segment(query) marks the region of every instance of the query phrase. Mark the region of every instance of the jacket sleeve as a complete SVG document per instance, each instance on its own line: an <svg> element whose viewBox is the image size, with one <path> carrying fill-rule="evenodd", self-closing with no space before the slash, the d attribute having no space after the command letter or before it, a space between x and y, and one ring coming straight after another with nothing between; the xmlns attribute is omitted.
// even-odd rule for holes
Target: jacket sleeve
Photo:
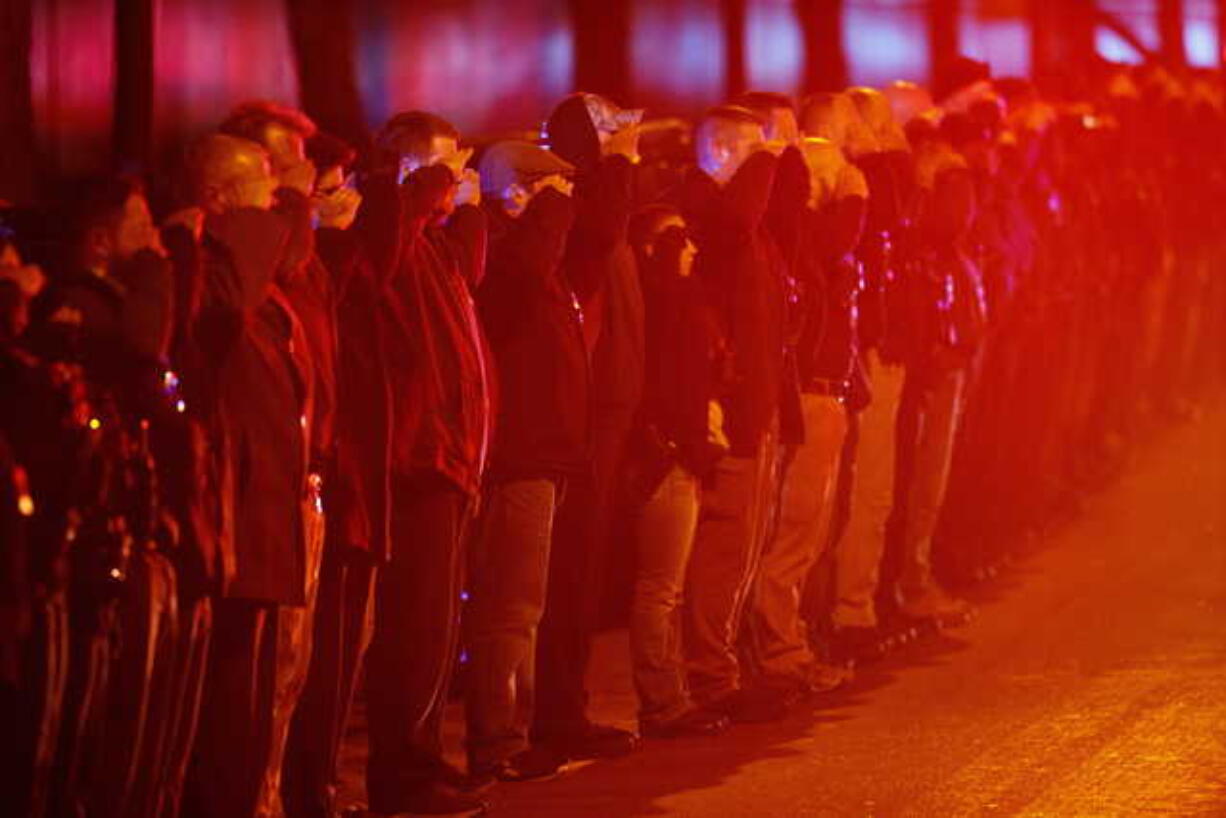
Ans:
<svg viewBox="0 0 1226 818"><path fill-rule="evenodd" d="M633 205L632 179L633 167L626 157L616 155L603 158L595 172L577 192L578 199L573 226L567 248L568 255L578 262L568 265L573 279L571 283L578 297L586 304L599 289L602 282L593 278L602 266L585 262L607 256L621 242L625 240Z"/></svg>
<svg viewBox="0 0 1226 818"><path fill-rule="evenodd" d="M720 193L719 204L714 215L717 222L714 226L728 238L748 236L761 225L766 215L776 175L778 160L768 152L760 151L749 158Z"/></svg>
<svg viewBox="0 0 1226 818"><path fill-rule="evenodd" d="M466 205L457 209L447 221L445 232L452 255L459 267L459 271L471 290L475 290L479 285L485 273L487 251L488 231L486 216L480 208L474 205Z"/></svg>
<svg viewBox="0 0 1226 818"><path fill-rule="evenodd" d="M775 178L772 186L766 214L767 224L786 262L792 267L800 248L801 223L810 194L810 176L802 154L796 147L790 146L779 157Z"/></svg>

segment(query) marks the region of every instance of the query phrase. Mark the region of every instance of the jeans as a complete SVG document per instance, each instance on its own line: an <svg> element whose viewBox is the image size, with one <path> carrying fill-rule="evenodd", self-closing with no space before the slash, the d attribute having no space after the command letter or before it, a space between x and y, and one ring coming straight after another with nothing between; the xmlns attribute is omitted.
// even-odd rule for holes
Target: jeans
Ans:
<svg viewBox="0 0 1226 818"><path fill-rule="evenodd" d="M639 720L645 724L666 722L687 713L691 705L686 687L681 649L680 604L698 522L700 491L699 480L679 465L674 466L642 509L638 522L636 575L630 615L630 646L634 681L640 702Z"/></svg>
<svg viewBox="0 0 1226 818"><path fill-rule="evenodd" d="M766 454L774 445L767 440L756 457L724 457L716 467L713 486L705 493L686 582L686 619L685 646L691 691L695 701L701 705L711 704L741 688L741 672L737 649L741 618L761 553L765 495L763 482L773 457Z"/></svg>
<svg viewBox="0 0 1226 818"><path fill-rule="evenodd" d="M955 440L962 410L962 400L966 374L963 370L953 370L929 377L921 394L917 396L915 437L911 460L909 485L904 490L905 508L901 530L900 563L896 581L899 589L905 597L923 593L932 583L931 555L933 538L944 502L948 484Z"/></svg>
<svg viewBox="0 0 1226 818"><path fill-rule="evenodd" d="M568 482L565 497L558 510L550 560L546 607L539 627L536 670L537 680L532 736L534 742L564 744L585 734L588 730L586 681L592 635L596 628L612 543L610 524L633 418L632 412L612 410L594 412L591 473Z"/></svg>
<svg viewBox="0 0 1226 818"><path fill-rule="evenodd" d="M820 557L828 541L841 454L847 431L847 416L843 403L833 396L803 394L802 399L806 442L798 448L784 475L777 532L763 553L749 616L750 650L758 672L766 682L787 684L802 681L814 661L801 615L801 596L812 567Z"/></svg>
<svg viewBox="0 0 1226 818"><path fill-rule="evenodd" d="M406 806L436 785L443 771L441 727L446 698L455 665L459 633L460 600L464 570L463 528L469 503L467 495L441 478L401 477L393 481L392 553L389 561L381 568L377 581L374 632L367 659L367 683L370 755L367 770L367 787L371 811L393 813L406 811Z"/></svg>
<svg viewBox="0 0 1226 818"><path fill-rule="evenodd" d="M558 486L552 479L525 479L493 484L486 493L485 506L471 550L471 596L464 619L470 659L467 703L467 746L470 769L494 766L526 748L533 709L537 631L545 604L554 515L558 498Z"/></svg>
<svg viewBox="0 0 1226 818"><path fill-rule="evenodd" d="M836 600L831 622L836 627L876 627L875 594L878 582L880 564L885 548L886 525L893 503L895 457L895 424L902 391L904 371L902 367L883 364L875 352L870 352L866 364L871 381L872 403L859 415L859 437L855 457L850 517L846 528L836 547L835 589Z"/></svg>

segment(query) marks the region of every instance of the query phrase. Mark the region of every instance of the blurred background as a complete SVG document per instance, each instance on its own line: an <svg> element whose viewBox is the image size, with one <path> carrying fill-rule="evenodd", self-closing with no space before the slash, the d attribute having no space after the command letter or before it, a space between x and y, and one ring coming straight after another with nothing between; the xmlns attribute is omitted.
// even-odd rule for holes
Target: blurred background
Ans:
<svg viewBox="0 0 1226 818"><path fill-rule="evenodd" d="M439 112L470 133L533 127L559 97L575 88L606 93L624 103L650 108L652 115L692 115L715 101L749 88L801 93L902 79L941 85L944 55L966 54L989 62L996 76L1028 75L1057 99L1104 61L1131 63L1158 60L1208 67L1220 65L1225 0L357 0L2 0L0 15L0 197L21 198L41 176L114 164L138 168L164 163L168 147L217 120L239 100L261 96L300 106L327 129L362 144L368 129L399 109L423 108Z"/></svg>

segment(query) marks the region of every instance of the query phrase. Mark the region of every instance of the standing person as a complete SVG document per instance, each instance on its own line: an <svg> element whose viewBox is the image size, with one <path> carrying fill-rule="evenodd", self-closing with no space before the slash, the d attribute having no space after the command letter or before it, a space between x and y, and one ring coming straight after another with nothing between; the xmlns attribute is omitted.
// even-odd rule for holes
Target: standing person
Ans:
<svg viewBox="0 0 1226 818"><path fill-rule="evenodd" d="M730 451L718 464L704 499L686 585L688 603L685 647L694 701L737 722L773 720L786 714L786 701L768 690L751 690L745 685L736 649L742 616L760 556L763 540L761 479L774 443L784 365L784 328L783 265L763 225L779 160L764 148L765 138L761 119L746 108L723 105L706 113L694 133L698 167L686 180L683 209L698 248L694 274L700 277L727 345L727 383L717 396Z"/></svg>
<svg viewBox="0 0 1226 818"><path fill-rule="evenodd" d="M917 161L917 174L923 195L916 228L914 286L923 296L916 300L928 313L917 325L907 352L905 379L897 423L899 469L895 497L896 532L887 542L883 557L878 592L880 608L895 609L909 619L954 623L969 614L968 604L943 590L934 580L931 563L932 541L944 502L969 371L986 327L986 303L980 272L969 257L967 243L976 208L975 182L965 161L943 137L924 144Z"/></svg>
<svg viewBox="0 0 1226 818"><path fill-rule="evenodd" d="M863 174L846 160L838 146L824 138L809 138L802 145L810 175L810 198L803 216L799 273L802 287L803 327L797 349L805 437L787 464L783 480L778 531L764 554L749 616L757 671L766 683L791 695L832 689L847 680L845 671L817 659L809 645L813 640L802 619L801 600L807 578L829 543L839 465L847 431L847 409L857 353L857 295L861 277L852 255L861 237L868 190Z"/></svg>
<svg viewBox="0 0 1226 818"><path fill-rule="evenodd" d="M527 742L533 707L537 630L545 603L554 520L565 486L586 469L589 440L588 363L578 303L560 266L573 218L570 177L574 168L547 149L524 142L499 142L487 149L479 166L491 230L488 271L478 292L478 306L497 369L499 398L490 469L470 561L472 572L465 628L470 659L466 708L469 772L478 782L531 780L553 774L558 769L554 754L530 751Z"/></svg>
<svg viewBox="0 0 1226 818"><path fill-rule="evenodd" d="M646 389L628 464L633 494L641 501L636 535L638 549L630 621L630 642L635 687L640 701L639 720L641 733L650 738L709 736L722 732L728 726L728 717L695 706L689 693L682 652L681 611L682 594L698 522L703 482L727 450L726 441L714 440L709 431L710 404L715 395L718 364L718 337L701 282L692 274L696 249L678 210L658 204L640 211L631 223L631 239L642 275L647 315L647 368Z"/></svg>
<svg viewBox="0 0 1226 818"><path fill-rule="evenodd" d="M545 128L552 151L575 167L575 218L562 263L583 311L583 324L591 361L591 459L588 473L571 483L558 517L550 568L551 580L538 644L536 709L532 730L533 742L551 750L559 760L626 755L637 747L638 736L619 728L591 723L587 715L586 678L593 634L597 625L610 559L612 512L622 472L629 434L642 397L644 370L644 310L638 274L627 238L627 226L633 205L633 171L638 158L639 111L624 110L599 95L579 93L568 97L554 109Z"/></svg>
<svg viewBox="0 0 1226 818"><path fill-rule="evenodd" d="M460 605L465 563L464 530L480 485L489 447L492 412L488 352L471 293L479 284L485 268L486 220L479 204L479 176L465 165L472 151L459 149L459 133L451 124L432 114L415 111L395 115L378 137L383 160L366 185L365 242L378 275L386 277L390 291L386 355L390 365L392 401L391 484L392 517L389 556L377 579L374 632L367 661L368 716L371 729L367 784L371 810L377 813L470 814L484 810L483 801L459 791L464 778L442 758L442 716L457 656Z"/></svg>
<svg viewBox="0 0 1226 818"><path fill-rule="evenodd" d="M306 197L282 189L280 208L272 209L283 180L273 174L266 151L254 142L214 133L195 145L190 157L196 200L204 212L199 245L202 300L190 334L205 385L200 391L213 449L222 453L234 478L224 513L233 521L234 552L230 578L217 605L198 735L183 802L185 814L195 816L254 816L280 813L280 740L295 705L309 658L310 610L318 568L321 526L309 466L314 370L303 330L282 289L310 255L311 240Z"/></svg>
<svg viewBox="0 0 1226 818"><path fill-rule="evenodd" d="M310 671L289 735L283 790L288 814L310 818L336 815L337 759L355 689L371 637L375 581L378 563L386 556L389 506L388 485L390 398L381 332L386 321L385 290L376 279L353 226L362 196L346 182L356 154L347 144L327 134L317 133L306 142L306 153L319 172L312 199L318 224L315 234L320 267L315 292L331 294L335 307L335 409L332 445L318 447L325 456L324 502L327 521Z"/></svg>

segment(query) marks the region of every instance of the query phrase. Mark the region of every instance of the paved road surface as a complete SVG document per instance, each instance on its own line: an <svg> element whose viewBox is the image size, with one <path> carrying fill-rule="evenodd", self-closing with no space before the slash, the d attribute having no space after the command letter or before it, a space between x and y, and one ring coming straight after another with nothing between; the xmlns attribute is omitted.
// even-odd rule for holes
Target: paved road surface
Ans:
<svg viewBox="0 0 1226 818"><path fill-rule="evenodd" d="M1226 410L1169 434L1140 454L1122 482L1088 502L1081 518L1051 536L1044 550L986 593L979 618L967 627L920 642L862 673L852 689L807 708L782 724L738 728L717 740L649 743L643 752L621 761L587 765L551 782L507 786L494 794L495 815L507 818L725 818L811 818L817 816L1059 816L1226 816ZM625 668L623 635L602 639L596 671L596 714L609 721L632 724L634 702ZM346 752L346 777L356 790L362 742L360 723Z"/></svg>

